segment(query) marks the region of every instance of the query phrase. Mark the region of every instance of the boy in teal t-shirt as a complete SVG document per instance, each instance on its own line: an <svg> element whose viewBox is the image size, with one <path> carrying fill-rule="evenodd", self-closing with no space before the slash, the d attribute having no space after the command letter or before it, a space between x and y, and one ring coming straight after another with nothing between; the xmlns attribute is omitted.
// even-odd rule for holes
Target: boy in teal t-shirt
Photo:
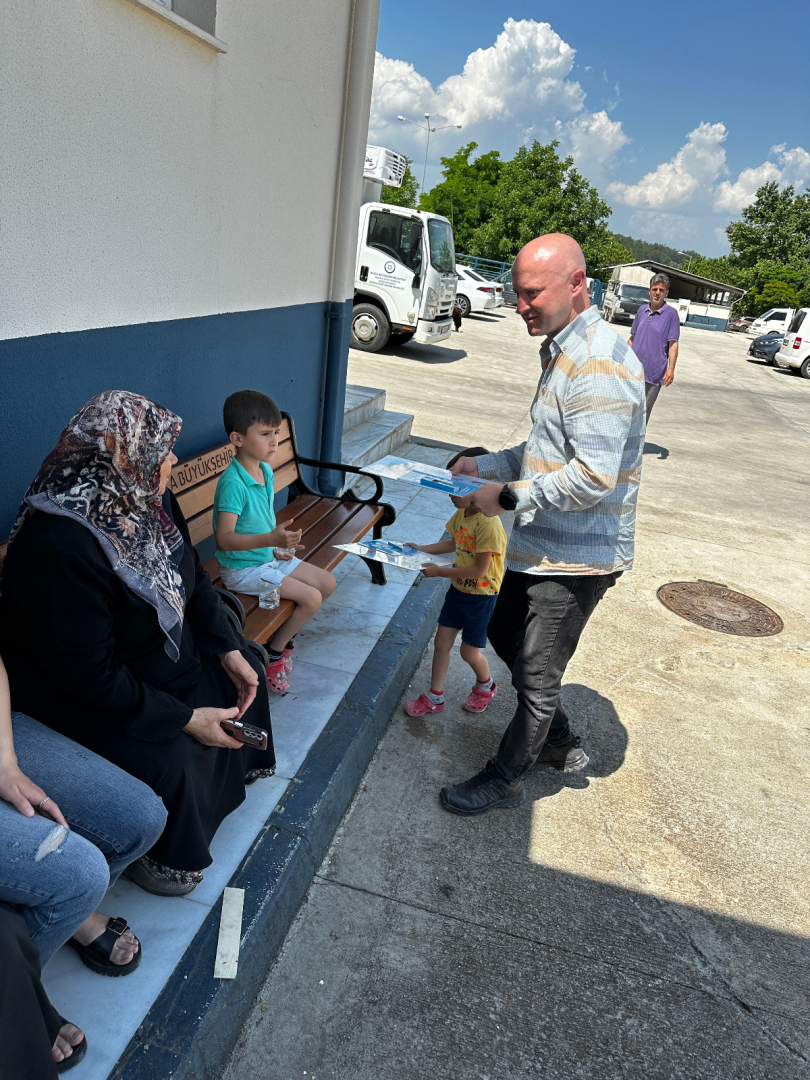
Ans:
<svg viewBox="0 0 810 1080"><path fill-rule="evenodd" d="M230 396L224 404L223 415L226 432L235 449L233 460L219 478L214 499L213 524L222 581L226 588L251 595L261 595L273 583L278 585L281 597L296 602L294 612L265 644L270 660L266 671L268 686L276 692L283 693L289 689L294 635L319 609L323 600L333 592L336 584L333 574L302 562L294 555L301 538L301 531L291 528L292 519L277 524L274 509L274 477L270 462L277 451L281 414L275 402L264 394L253 391L240 391Z"/></svg>

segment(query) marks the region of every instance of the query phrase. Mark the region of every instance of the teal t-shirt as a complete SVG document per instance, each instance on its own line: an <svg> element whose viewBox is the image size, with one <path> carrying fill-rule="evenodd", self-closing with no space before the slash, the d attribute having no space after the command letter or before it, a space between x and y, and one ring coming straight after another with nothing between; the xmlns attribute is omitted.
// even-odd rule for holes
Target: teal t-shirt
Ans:
<svg viewBox="0 0 810 1080"><path fill-rule="evenodd" d="M219 513L228 512L238 514L235 530L237 534L258 534L270 532L276 527L274 508L274 478L272 468L264 462L260 463L265 481L264 485L253 479L234 457L229 465L219 478L215 494L213 513L213 527L216 532ZM216 559L223 566L234 569L260 565L271 562L275 556L273 546L241 551L216 551Z"/></svg>

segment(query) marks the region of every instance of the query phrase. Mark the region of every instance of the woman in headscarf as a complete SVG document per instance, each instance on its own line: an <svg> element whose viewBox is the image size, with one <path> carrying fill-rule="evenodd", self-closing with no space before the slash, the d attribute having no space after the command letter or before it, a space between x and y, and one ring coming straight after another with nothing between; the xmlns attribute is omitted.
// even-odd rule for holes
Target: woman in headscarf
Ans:
<svg viewBox="0 0 810 1080"><path fill-rule="evenodd" d="M167 827L154 847L125 872L144 889L164 895L182 895L194 889L211 860L208 847L222 820L245 800L245 784L274 772L275 762L261 662L232 627L192 545L180 507L165 487L176 458L172 451L182 424L180 417L137 394L110 390L88 401L70 421L27 492L10 537L0 602L0 650L9 675L12 705L105 758L147 783L162 799L168 813ZM237 718L268 731L266 751L244 747L224 730L221 722Z"/></svg>

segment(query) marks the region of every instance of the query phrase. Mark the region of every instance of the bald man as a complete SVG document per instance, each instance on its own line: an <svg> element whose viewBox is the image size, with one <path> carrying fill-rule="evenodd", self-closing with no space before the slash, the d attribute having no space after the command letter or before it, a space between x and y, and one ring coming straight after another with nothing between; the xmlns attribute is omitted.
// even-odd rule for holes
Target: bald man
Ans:
<svg viewBox="0 0 810 1080"><path fill-rule="evenodd" d="M507 571L487 632L492 646L510 670L519 702L494 758L470 780L441 790L441 800L446 810L466 816L519 805L524 799L523 776L538 763L571 772L584 768L589 761L559 702L562 678L588 620L601 598L633 561L635 517L645 431L645 386L643 366L627 344L605 323L588 299L584 254L572 237L553 233L533 240L518 253L511 276L518 299L517 309L531 336L544 338L540 351L542 372L531 412L534 426L525 444L495 454L460 458L452 471L491 479L470 500L488 517L513 509L517 515L507 551Z"/></svg>

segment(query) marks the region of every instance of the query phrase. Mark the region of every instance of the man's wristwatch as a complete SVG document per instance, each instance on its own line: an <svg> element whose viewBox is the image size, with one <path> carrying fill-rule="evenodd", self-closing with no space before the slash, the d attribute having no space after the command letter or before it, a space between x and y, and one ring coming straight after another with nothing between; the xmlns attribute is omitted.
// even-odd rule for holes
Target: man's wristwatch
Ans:
<svg viewBox="0 0 810 1080"><path fill-rule="evenodd" d="M499 505L505 510L513 512L517 504L517 500L513 492L508 486L504 486L499 494L498 499Z"/></svg>

